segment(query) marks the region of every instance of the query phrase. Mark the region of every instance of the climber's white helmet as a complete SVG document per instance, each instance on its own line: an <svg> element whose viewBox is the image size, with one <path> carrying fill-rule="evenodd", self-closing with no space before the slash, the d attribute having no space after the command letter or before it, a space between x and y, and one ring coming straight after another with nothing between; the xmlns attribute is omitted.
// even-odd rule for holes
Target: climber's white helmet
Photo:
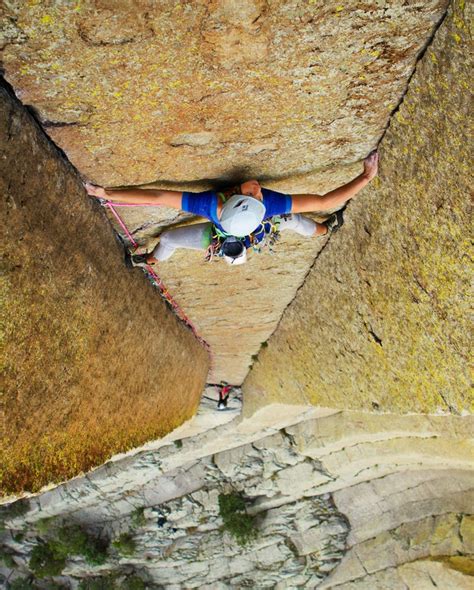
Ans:
<svg viewBox="0 0 474 590"><path fill-rule="evenodd" d="M222 245L221 253L225 261L230 265L238 265L243 264L247 261L246 248L244 243L239 240L235 237L232 236L225 239Z"/></svg>
<svg viewBox="0 0 474 590"><path fill-rule="evenodd" d="M234 195L223 204L220 220L220 224L226 233L239 237L243 237L249 235L260 225L264 218L266 209L262 202L250 196L238 195Z"/></svg>

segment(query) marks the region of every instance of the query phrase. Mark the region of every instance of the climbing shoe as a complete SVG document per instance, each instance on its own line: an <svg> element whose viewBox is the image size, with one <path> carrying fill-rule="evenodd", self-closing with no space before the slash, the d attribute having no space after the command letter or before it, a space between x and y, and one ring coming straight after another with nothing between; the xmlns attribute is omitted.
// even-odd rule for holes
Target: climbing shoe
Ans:
<svg viewBox="0 0 474 590"><path fill-rule="evenodd" d="M343 225L344 221L343 214L343 210L339 210L329 217L325 223L329 233L333 233L339 230L342 225Z"/></svg>
<svg viewBox="0 0 474 590"><path fill-rule="evenodd" d="M142 267L148 265L147 259L149 255L145 254L131 254L127 247L124 250L124 261L127 268L133 268L138 266Z"/></svg>

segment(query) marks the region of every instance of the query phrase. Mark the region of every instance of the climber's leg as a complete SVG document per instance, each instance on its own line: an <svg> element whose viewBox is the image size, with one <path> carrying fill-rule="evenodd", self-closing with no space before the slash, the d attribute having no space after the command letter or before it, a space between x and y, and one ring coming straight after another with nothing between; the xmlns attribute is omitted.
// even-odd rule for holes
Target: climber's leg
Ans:
<svg viewBox="0 0 474 590"><path fill-rule="evenodd" d="M206 250L210 245L212 238L212 223L201 223L187 226L166 231L160 236L160 241L146 261L151 264L164 261L172 256L176 249L180 248L198 250Z"/></svg>
<svg viewBox="0 0 474 590"><path fill-rule="evenodd" d="M327 234L327 229L326 225L318 223L300 214L291 214L282 216L279 228L281 230L279 231L290 230L294 231L300 235L307 237L316 236L321 236Z"/></svg>

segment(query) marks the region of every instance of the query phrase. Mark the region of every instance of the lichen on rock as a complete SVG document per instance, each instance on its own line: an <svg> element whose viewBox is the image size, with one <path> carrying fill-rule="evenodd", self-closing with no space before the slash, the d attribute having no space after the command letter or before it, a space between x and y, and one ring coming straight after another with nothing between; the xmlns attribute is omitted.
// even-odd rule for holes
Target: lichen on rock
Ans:
<svg viewBox="0 0 474 590"><path fill-rule="evenodd" d="M98 208L88 200L77 173L50 142L30 115L5 87L0 86L0 140L4 149L0 163L0 185L5 198L1 218L6 247L2 260L2 347L3 393L0 465L1 495L35 492L45 485L71 478L100 464L112 456L167 433L194 414L205 380L208 364L207 353L184 326L170 313L153 288L144 282L136 285L133 277L124 270L121 251L104 225Z"/></svg>
<svg viewBox="0 0 474 590"><path fill-rule="evenodd" d="M244 385L244 397L249 413L264 399L311 403L324 406L396 412L447 412L457 414L474 410L467 355L470 345L468 321L471 246L468 240L471 210L468 162L472 159L472 144L466 124L470 110L469 92L471 56L468 50L469 9L461 2L454 4L418 65L402 104L395 114L380 146L381 174L346 210L346 225L330 242L318 258L299 293L286 312L277 330L259 357Z"/></svg>
<svg viewBox="0 0 474 590"><path fill-rule="evenodd" d="M75 126L55 126L49 132L80 171L94 181L108 185L139 184L162 180L187 181L228 177L238 169L250 176L277 178L358 160L375 145L400 98L416 58L446 8L447 0L431 0L418 5L389 2L385 6L355 2L264 2L260 0L205 0L150 3L146 0L123 3L87 0L68 7L53 3L14 1L5 6L5 17L9 24L2 59L8 81L21 93L22 100L38 109L42 121L75 122ZM218 143L169 145L173 138L181 134L214 133ZM257 151L261 141L275 143L276 151Z"/></svg>

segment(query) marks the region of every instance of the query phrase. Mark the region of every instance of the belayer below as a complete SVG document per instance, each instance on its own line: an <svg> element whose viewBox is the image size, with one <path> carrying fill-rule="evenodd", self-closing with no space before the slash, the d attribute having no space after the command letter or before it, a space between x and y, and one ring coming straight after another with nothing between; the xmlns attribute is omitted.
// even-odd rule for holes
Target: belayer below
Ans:
<svg viewBox="0 0 474 590"><path fill-rule="evenodd" d="M321 224L305 217L300 213L329 211L343 206L374 178L378 171L378 153L373 151L365 160L363 172L351 181L323 195L313 194L302 194L290 195L263 188L257 180L251 180L222 193L211 190L197 193L152 189L106 189L86 182L85 187L90 196L114 202L141 205L155 205L171 207L209 219L209 222L186 226L162 232L159 243L151 253L130 255L132 265L152 265L167 259L179 248L208 251L208 258L217 255L221 256L230 264L235 265L245 263L247 248L259 249L264 245L272 245L282 230L292 230L303 236L322 236L341 227L343 220L343 213L340 209Z"/></svg>

